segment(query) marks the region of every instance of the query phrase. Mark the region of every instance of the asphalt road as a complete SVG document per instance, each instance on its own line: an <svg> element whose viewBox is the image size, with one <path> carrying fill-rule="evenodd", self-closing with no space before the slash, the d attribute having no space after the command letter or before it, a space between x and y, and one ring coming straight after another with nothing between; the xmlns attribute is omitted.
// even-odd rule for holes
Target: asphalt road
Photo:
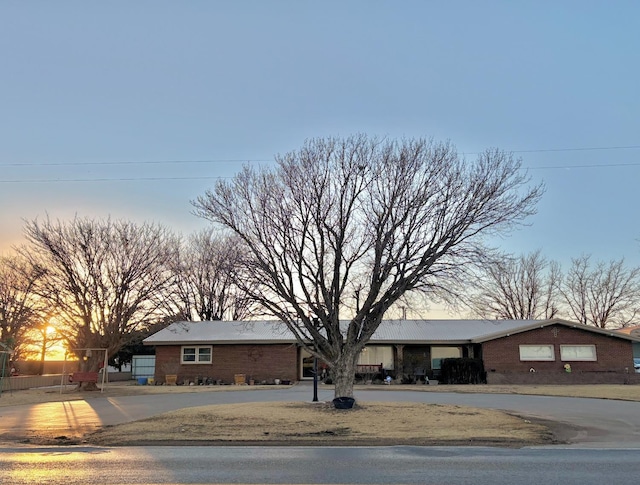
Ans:
<svg viewBox="0 0 640 485"><path fill-rule="evenodd" d="M81 484L85 485L108 484L238 483L379 484L532 485L559 483L589 485L637 483L640 471L639 450L594 450L555 448L501 449L481 447L378 447L374 448L308 447L152 447L104 449L103 448L66 448L0 449L0 484L23 485L41 484L56 485Z"/></svg>
<svg viewBox="0 0 640 485"><path fill-rule="evenodd" d="M31 431L76 437L100 427L138 420L176 409L203 405L263 401L310 401L312 397L312 387L306 383L286 389L270 390L186 393L96 398L90 400L40 404L29 406L0 408L0 439L23 435ZM640 448L640 403L610 400L498 394L474 394L368 390L356 392L356 398L365 401L406 401L430 403L448 403L478 407L505 410L516 414L565 423L574 427L563 438L569 439L573 447L624 448ZM320 400L330 400L333 396L333 390L321 389L319 395Z"/></svg>

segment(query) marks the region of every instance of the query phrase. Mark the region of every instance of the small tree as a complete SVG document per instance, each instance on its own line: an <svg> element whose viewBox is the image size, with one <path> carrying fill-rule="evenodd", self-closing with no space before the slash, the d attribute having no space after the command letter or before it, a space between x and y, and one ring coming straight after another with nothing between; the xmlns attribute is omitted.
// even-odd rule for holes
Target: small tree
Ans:
<svg viewBox="0 0 640 485"><path fill-rule="evenodd" d="M640 313L640 267L632 268L626 267L623 259L606 263L601 261L592 266L590 256L584 255L578 258L572 259L572 263L561 285L561 293L572 317L581 323L601 328L616 327L623 327L633 322Z"/></svg>
<svg viewBox="0 0 640 485"><path fill-rule="evenodd" d="M559 310L559 303L558 287L561 277L559 264L552 262L548 262L538 250L527 255L521 255L516 258L506 255L496 260L489 262L481 269L478 277L472 285L476 291L472 293L471 302L474 313L484 318L525 320L542 318L546 319L555 317Z"/></svg>
<svg viewBox="0 0 640 485"><path fill-rule="evenodd" d="M45 360L47 352L54 348L62 342L62 338L48 322L46 318L41 323L33 328L25 337L25 350L23 354L26 358L35 360L37 358L40 362L38 373L41 376L44 372Z"/></svg>
<svg viewBox="0 0 640 485"><path fill-rule="evenodd" d="M182 245L179 258L170 263L175 276L172 291L166 300L171 313L181 315L182 319L189 321L196 320L206 321L213 320L239 320L247 317L252 311L251 301L244 292L235 282L243 269L240 263L245 247L235 236L215 234L211 227L190 236L186 243Z"/></svg>
<svg viewBox="0 0 640 485"><path fill-rule="evenodd" d="M29 342L29 333L37 327L44 315L44 306L42 300L36 295L35 288L44 271L37 266L32 265L18 256L12 257L0 257L0 341L11 347L14 353L13 359L19 359L25 347Z"/></svg>
<svg viewBox="0 0 640 485"><path fill-rule="evenodd" d="M40 296L57 311L58 329L70 349L93 348L106 348L109 355L116 353L128 340L132 332L157 316L162 294L171 285L172 277L166 263L177 255L177 240L170 232L159 226L148 224L138 225L125 221L81 219L77 217L69 222L53 222L48 219L41 223L36 220L26 223L25 234L30 245L22 247L20 251L34 266L46 269L37 287ZM103 355L94 352L85 362L79 354L83 370L97 370Z"/></svg>
<svg viewBox="0 0 640 485"><path fill-rule="evenodd" d="M462 160L450 144L421 140L376 140L363 135L340 139L334 138L309 140L301 149L277 157L276 169L246 168L231 181L221 181L194 202L197 214L233 231L242 240L250 256L245 259L244 289L266 312L281 320L302 346L331 367L336 397L352 396L358 355L380 324L386 311L406 293L420 291L432 294L453 289L467 268L485 258L484 237L511 229L532 212L542 192L541 187L525 188L528 178L520 171L520 163L504 152L492 149L481 154L473 164ZM359 301L357 309L354 300L357 293Z"/></svg>

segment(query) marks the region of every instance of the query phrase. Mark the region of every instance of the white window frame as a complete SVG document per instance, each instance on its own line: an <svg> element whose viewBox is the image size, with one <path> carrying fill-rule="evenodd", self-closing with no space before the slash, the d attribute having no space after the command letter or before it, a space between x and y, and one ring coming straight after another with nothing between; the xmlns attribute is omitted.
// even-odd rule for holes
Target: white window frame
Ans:
<svg viewBox="0 0 640 485"><path fill-rule="evenodd" d="M597 353L596 346L592 344L583 344L579 345L561 345L560 348L561 361L584 361L597 362ZM585 349L589 348L591 351L589 356L579 356L577 350L578 348ZM568 355L571 350L575 351L575 355Z"/></svg>
<svg viewBox="0 0 640 485"><path fill-rule="evenodd" d="M189 365L194 364L212 364L212 345L186 345L181 347L181 364ZM194 360L185 360L185 349L194 349ZM209 350L208 354L204 353L208 356L208 360L203 360L200 350L202 349L207 349Z"/></svg>
<svg viewBox="0 0 640 485"><path fill-rule="evenodd" d="M520 361L555 361L555 350L553 344L547 344L543 345L519 345Z"/></svg>

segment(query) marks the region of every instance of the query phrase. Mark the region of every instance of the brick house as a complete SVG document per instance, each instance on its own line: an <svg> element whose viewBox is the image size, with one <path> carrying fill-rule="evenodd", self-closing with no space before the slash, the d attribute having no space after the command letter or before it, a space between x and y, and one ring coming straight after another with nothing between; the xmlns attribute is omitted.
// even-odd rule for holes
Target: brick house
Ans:
<svg viewBox="0 0 640 485"><path fill-rule="evenodd" d="M640 346L640 337L609 330L604 330L558 319L537 321L495 320L384 320L360 356L359 367L363 373L375 370L391 376L412 375L416 378L438 378L442 360L448 358L467 357L482 359L489 384L542 383L570 384L575 383L640 383L640 374L634 374L633 365L634 347ZM299 345L284 325L276 321L250 321L246 322L208 321L204 322L177 322L145 339L145 345L154 345L156 350L155 382L163 382L166 374L177 374L179 382L200 382L204 379L232 383L238 373L255 382L294 381L311 377L313 360L310 354Z"/></svg>
<svg viewBox="0 0 640 485"><path fill-rule="evenodd" d="M607 330L556 319L538 322L516 329L478 338L476 342L482 345L482 356L487 376L487 383L494 384L623 384L633 383L640 384L640 375L634 373L633 362L634 350L640 343L640 338L612 330Z"/></svg>

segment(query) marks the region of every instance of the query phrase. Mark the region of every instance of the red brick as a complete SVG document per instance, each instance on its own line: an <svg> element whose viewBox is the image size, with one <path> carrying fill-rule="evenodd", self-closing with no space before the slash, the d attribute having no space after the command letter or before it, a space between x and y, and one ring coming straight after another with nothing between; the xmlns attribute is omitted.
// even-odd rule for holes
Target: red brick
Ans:
<svg viewBox="0 0 640 485"><path fill-rule="evenodd" d="M619 338L598 334L581 329L577 324L575 328L559 325L553 325L515 334L483 343L482 354L488 383L599 383L629 381L635 381L633 366L633 357L632 342ZM560 345L596 345L597 361L562 361L560 355ZM550 345L554 345L555 361L520 361L519 345ZM567 363L571 364L572 373L566 373L563 366ZM530 372L531 367L535 369L535 373Z"/></svg>
<svg viewBox="0 0 640 485"><path fill-rule="evenodd" d="M174 373L178 375L178 382L193 381L197 377L208 377L215 381L221 380L225 383L234 383L234 374L245 374L247 381L253 378L256 382L271 381L275 379L298 381L298 347L290 344L268 344L266 345L213 345L211 364L180 364L181 346L156 346L156 364L155 377L158 382L164 382L164 375ZM177 364L177 372L166 371Z"/></svg>

